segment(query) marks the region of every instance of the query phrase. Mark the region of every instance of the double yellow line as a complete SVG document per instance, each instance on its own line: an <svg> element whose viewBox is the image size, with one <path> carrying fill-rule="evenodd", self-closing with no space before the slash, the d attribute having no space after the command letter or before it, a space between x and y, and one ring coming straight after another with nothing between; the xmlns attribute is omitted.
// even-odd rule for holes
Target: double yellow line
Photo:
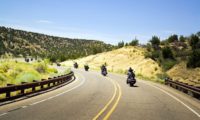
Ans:
<svg viewBox="0 0 200 120"><path fill-rule="evenodd" d="M92 120L96 120L100 118L100 115L103 119L104 120L108 120L109 118L116 108L118 104L122 94L120 85L115 81L107 77L105 78L109 80L110 80L114 87L114 93L110 100L108 102L101 110ZM102 115L105 114L105 115L103 118Z"/></svg>

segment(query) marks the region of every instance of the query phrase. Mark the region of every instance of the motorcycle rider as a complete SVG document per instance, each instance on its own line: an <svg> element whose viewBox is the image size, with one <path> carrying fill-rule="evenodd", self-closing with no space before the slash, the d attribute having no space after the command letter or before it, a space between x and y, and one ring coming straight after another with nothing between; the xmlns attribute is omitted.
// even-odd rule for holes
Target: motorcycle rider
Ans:
<svg viewBox="0 0 200 120"><path fill-rule="evenodd" d="M76 61L74 64L74 68L78 68L78 63Z"/></svg>
<svg viewBox="0 0 200 120"><path fill-rule="evenodd" d="M87 72L89 68L89 67L86 63L84 66L84 67Z"/></svg>
<svg viewBox="0 0 200 120"><path fill-rule="evenodd" d="M104 71L105 71L107 75L107 69L105 65L102 65L101 68L102 75Z"/></svg>
<svg viewBox="0 0 200 120"><path fill-rule="evenodd" d="M135 74L132 68L130 67L128 71L128 75L127 73L129 79L130 78L132 77L135 78Z"/></svg>

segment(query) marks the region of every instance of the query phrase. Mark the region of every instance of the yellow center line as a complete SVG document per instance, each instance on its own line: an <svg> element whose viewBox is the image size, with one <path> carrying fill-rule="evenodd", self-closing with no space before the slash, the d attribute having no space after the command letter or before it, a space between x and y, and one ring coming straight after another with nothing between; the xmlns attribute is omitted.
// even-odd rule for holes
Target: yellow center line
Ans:
<svg viewBox="0 0 200 120"><path fill-rule="evenodd" d="M115 97L117 92L117 88L115 83L114 83L112 79L111 81L114 87L114 93L112 97L109 101L104 107L92 120L97 120L100 116L108 107L112 102L113 101Z"/></svg>
<svg viewBox="0 0 200 120"><path fill-rule="evenodd" d="M119 103L119 101L121 97L122 94L120 85L116 82L110 78L106 77L107 79L111 81L114 87L114 93L112 97L109 101L104 107L92 120L97 120L106 110L114 100L116 98L116 100L111 108L104 117L103 120L108 120L108 119L114 111ZM117 90L118 92L118 97L117 94ZM117 98L115 97L117 96Z"/></svg>
<svg viewBox="0 0 200 120"><path fill-rule="evenodd" d="M116 82L114 83L116 83L119 90L119 94L117 100L116 101L110 110L107 114L103 119L104 120L108 120L108 119L114 111L119 103L119 99L120 100L122 94L120 85Z"/></svg>

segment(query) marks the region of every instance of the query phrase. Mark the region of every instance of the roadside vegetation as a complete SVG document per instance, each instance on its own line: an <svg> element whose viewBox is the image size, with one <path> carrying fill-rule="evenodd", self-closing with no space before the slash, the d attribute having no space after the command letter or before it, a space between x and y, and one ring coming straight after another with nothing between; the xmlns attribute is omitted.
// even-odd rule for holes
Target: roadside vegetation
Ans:
<svg viewBox="0 0 200 120"><path fill-rule="evenodd" d="M54 68L50 66L50 62L49 60L39 61L34 62L30 63L14 61L12 61L8 59L9 60L6 60L0 61L0 86L6 86L6 84L21 84L21 82L32 82L33 80L37 80L46 79L49 77L56 76L58 73L57 69Z"/></svg>

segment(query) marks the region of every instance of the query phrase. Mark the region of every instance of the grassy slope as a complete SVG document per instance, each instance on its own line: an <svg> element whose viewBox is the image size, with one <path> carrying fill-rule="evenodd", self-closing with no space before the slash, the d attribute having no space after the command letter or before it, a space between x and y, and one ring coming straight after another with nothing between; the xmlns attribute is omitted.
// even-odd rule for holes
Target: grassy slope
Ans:
<svg viewBox="0 0 200 120"><path fill-rule="evenodd" d="M0 86L4 86L8 83L16 84L20 84L22 82L32 82L32 80L38 80L45 79L52 76L57 74L57 70L54 68L49 67L47 63L45 61L39 62L28 63L22 62L17 62L9 60L5 61L0 61Z"/></svg>
<svg viewBox="0 0 200 120"><path fill-rule="evenodd" d="M121 73L125 73L129 67L132 67L135 71L137 75L141 75L145 77L151 78L155 78L158 73L161 73L161 69L158 65L157 63L150 59L145 59L144 57L145 49L140 47L125 47L120 49L119 49L108 52L101 53L99 54L93 55L79 59L75 60L81 66L79 67L83 67L84 64L88 64L92 69L96 69L96 70L100 68L100 66L106 62L108 66L107 67L109 71L114 72ZM74 61L67 61L62 63L63 64L67 66L72 66Z"/></svg>
<svg viewBox="0 0 200 120"><path fill-rule="evenodd" d="M186 63L184 62L182 62L176 65L171 69L168 71L167 72L168 75L174 80L180 81L192 85L200 86L200 68L192 69L187 69L186 67Z"/></svg>

